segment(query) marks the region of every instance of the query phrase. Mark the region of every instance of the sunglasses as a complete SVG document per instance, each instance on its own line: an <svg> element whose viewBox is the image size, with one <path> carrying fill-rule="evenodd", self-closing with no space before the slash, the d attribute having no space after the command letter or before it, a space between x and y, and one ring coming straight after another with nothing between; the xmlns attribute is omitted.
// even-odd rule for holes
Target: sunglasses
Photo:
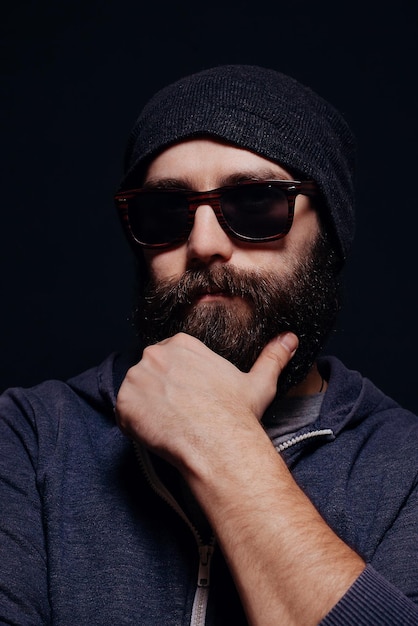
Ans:
<svg viewBox="0 0 418 626"><path fill-rule="evenodd" d="M149 189L145 188L126 190L116 194L115 200L124 228L131 241L144 247L155 248L164 248L186 241L193 227L194 216L198 207L204 204L211 206L223 230L231 237L248 242L260 243L280 239L288 233L293 221L295 201L298 194L302 194L313 197L318 193L315 181L268 180L266 181L247 181L204 192L174 189Z"/></svg>

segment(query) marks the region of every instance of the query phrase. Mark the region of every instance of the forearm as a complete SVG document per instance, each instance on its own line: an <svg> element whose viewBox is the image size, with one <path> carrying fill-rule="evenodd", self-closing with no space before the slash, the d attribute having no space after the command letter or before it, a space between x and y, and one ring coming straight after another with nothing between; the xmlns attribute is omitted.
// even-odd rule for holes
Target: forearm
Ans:
<svg viewBox="0 0 418 626"><path fill-rule="evenodd" d="M284 463L260 427L249 433L247 443L243 432L241 438L228 448L229 456L220 464L212 464L209 469L202 463L186 469L186 478L209 518L234 578L250 623L254 626L284 623L288 626L318 624L347 591L365 567L363 560L336 536L320 516L312 504L296 484Z"/></svg>

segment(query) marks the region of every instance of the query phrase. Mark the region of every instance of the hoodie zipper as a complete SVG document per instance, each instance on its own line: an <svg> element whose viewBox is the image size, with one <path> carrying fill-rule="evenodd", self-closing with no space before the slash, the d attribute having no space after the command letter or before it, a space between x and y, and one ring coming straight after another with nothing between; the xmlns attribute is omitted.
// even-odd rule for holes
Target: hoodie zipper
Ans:
<svg viewBox="0 0 418 626"><path fill-rule="evenodd" d="M329 436L334 436L334 432L328 428L314 431L310 431L297 436L291 437L290 439L286 440L275 446L277 451L281 452L299 443L316 437Z"/></svg>
<svg viewBox="0 0 418 626"><path fill-rule="evenodd" d="M151 488L180 516L190 529L194 536L198 546L199 556L199 563L197 583L193 605L190 626L204 626L206 619L206 613L209 591L211 558L214 550L215 538L213 535L208 544L204 543L198 530L193 524L170 492L161 481L156 473L150 458L146 450L138 442L133 442L138 462Z"/></svg>
<svg viewBox="0 0 418 626"><path fill-rule="evenodd" d="M190 626L204 626L206 619L206 614L209 591L210 579L210 565L214 547L213 545L199 545L199 569L197 585L193 605Z"/></svg>

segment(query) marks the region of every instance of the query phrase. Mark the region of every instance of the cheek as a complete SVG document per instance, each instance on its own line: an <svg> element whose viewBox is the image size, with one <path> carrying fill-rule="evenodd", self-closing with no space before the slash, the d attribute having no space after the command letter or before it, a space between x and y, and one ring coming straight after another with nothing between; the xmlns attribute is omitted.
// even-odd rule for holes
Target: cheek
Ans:
<svg viewBox="0 0 418 626"><path fill-rule="evenodd" d="M162 280L179 276L184 273L186 266L186 254L184 246L181 246L177 248L158 252L144 249L144 258L150 274L153 279Z"/></svg>

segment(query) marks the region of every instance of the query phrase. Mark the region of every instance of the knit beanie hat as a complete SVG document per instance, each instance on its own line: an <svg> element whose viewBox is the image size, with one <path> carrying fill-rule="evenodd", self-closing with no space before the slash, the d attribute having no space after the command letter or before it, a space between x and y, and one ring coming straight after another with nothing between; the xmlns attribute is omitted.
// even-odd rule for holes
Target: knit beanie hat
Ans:
<svg viewBox="0 0 418 626"><path fill-rule="evenodd" d="M307 179L315 179L322 196L322 207L336 237L336 246L343 261L346 257L354 236L354 187L353 182L355 154L354 138L342 115L331 105L310 89L292 78L274 70L250 65L224 65L201 71L183 78L157 92L144 107L131 132L125 158L125 172L120 188L126 189L141 185L145 169L150 160L167 147L184 139L202 136L218 138L271 160Z"/></svg>

